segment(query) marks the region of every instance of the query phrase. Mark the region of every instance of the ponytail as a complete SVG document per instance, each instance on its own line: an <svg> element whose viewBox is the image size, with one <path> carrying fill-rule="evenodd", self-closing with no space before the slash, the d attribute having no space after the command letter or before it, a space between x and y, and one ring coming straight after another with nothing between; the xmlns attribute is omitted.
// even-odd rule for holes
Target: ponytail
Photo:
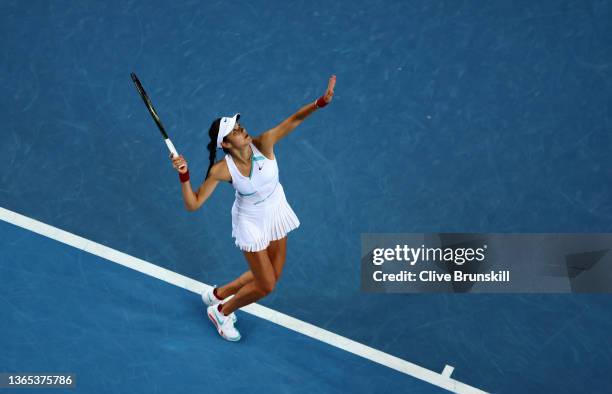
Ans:
<svg viewBox="0 0 612 394"><path fill-rule="evenodd" d="M209 166L206 173L205 179L207 179L211 168L214 163L216 159L217 145L217 138L220 126L221 118L216 118L212 123L209 129L208 133L210 138L210 142L207 146L209 153ZM228 149L223 148L224 153L229 153Z"/></svg>

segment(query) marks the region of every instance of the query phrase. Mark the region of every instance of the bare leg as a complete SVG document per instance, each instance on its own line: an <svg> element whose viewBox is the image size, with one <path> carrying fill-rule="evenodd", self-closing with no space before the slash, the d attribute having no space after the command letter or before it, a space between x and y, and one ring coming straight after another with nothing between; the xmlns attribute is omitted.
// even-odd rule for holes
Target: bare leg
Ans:
<svg viewBox="0 0 612 394"><path fill-rule="evenodd" d="M285 237L279 240L271 242L267 249L266 249L275 271L275 277L278 282L286 259L286 249L287 235ZM223 286L217 288L217 295L223 299L235 294L244 286L255 279L251 270L248 270L235 280Z"/></svg>
<svg viewBox="0 0 612 394"><path fill-rule="evenodd" d="M235 294L244 286L250 282L253 281L254 277L251 271L249 270L244 272L241 276L229 283L223 286L217 288L217 294L220 298L224 299L230 296Z"/></svg>
<svg viewBox="0 0 612 394"><path fill-rule="evenodd" d="M269 256L275 271L276 277L277 282L280 277L285 263L286 257L286 253L287 235L281 239L274 241L272 241L267 249Z"/></svg>
<svg viewBox="0 0 612 394"><path fill-rule="evenodd" d="M258 252L243 252L251 269L250 270L253 276L253 280L241 287L233 298L224 303L221 310L224 315L228 315L240 307L250 304L268 295L274 288L276 281L276 275L266 249Z"/></svg>

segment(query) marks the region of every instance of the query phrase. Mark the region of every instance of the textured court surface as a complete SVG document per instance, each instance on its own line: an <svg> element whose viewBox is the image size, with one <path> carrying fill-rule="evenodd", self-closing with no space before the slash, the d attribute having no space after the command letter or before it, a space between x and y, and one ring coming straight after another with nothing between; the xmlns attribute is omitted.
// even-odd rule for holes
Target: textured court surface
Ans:
<svg viewBox="0 0 612 394"><path fill-rule="evenodd" d="M231 391L250 390L257 392L291 392L310 393L320 391L376 392L401 387L410 392L423 393L446 392L425 383L244 313L238 313L240 327L244 340L237 344L220 340L204 313L201 302L197 296L160 281L2 222L0 233L9 247L0 271L3 291L0 319L11 324L2 329L3 343L0 364L6 371L72 371L76 373L78 392L136 392L140 393L207 392L222 389Z"/></svg>
<svg viewBox="0 0 612 394"><path fill-rule="evenodd" d="M207 130L214 117L239 112L251 136L267 130L322 93L331 74L338 76L334 103L313 115L276 147L282 184L302 226L289 236L286 268L276 291L261 304L438 372L446 363L455 367L452 377L490 392L609 392L607 373L612 367L612 297L603 295L373 295L359 293L360 233L370 232L612 232L611 147L612 3L608 1L396 2L208 2L85 2L1 1L0 6L0 42L2 46L0 111L4 130L0 146L0 206L44 222L209 284L228 282L247 267L230 237L233 188L222 184L199 212L183 210L178 180L158 134L128 75L137 72L178 148L189 162L193 183L199 185L207 168ZM138 392L194 391L203 387L287 391L438 392L435 387L329 347L242 313L239 317L245 340L240 345L222 342L212 330L193 294L1 222L0 371L75 368L82 392L121 392L111 374L117 373ZM266 386L253 379L263 375Z"/></svg>

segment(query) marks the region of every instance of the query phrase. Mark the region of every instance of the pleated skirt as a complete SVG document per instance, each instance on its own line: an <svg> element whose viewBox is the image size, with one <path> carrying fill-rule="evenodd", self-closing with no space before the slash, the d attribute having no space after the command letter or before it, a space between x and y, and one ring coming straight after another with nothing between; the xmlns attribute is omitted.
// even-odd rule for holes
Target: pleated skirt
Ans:
<svg viewBox="0 0 612 394"><path fill-rule="evenodd" d="M267 248L270 242L283 238L291 231L299 227L300 221L287 201L285 195L282 185L278 183L273 193L263 201L255 205L250 199L237 196L232 207L232 237L235 238L235 243L239 250L253 252L263 250Z"/></svg>

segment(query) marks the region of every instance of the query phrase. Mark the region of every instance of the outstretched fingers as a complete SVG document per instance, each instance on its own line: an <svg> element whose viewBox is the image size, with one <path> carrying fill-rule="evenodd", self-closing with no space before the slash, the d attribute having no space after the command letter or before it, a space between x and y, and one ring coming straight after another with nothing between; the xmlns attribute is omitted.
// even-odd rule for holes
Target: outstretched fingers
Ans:
<svg viewBox="0 0 612 394"><path fill-rule="evenodd" d="M325 95L324 94L326 102L330 102L334 94L334 90L336 82L336 77L337 76L333 75L329 78L328 85Z"/></svg>
<svg viewBox="0 0 612 394"><path fill-rule="evenodd" d="M330 90L333 94L333 90L335 86L336 80L336 76L334 75L332 75L329 79L327 91L330 92Z"/></svg>

